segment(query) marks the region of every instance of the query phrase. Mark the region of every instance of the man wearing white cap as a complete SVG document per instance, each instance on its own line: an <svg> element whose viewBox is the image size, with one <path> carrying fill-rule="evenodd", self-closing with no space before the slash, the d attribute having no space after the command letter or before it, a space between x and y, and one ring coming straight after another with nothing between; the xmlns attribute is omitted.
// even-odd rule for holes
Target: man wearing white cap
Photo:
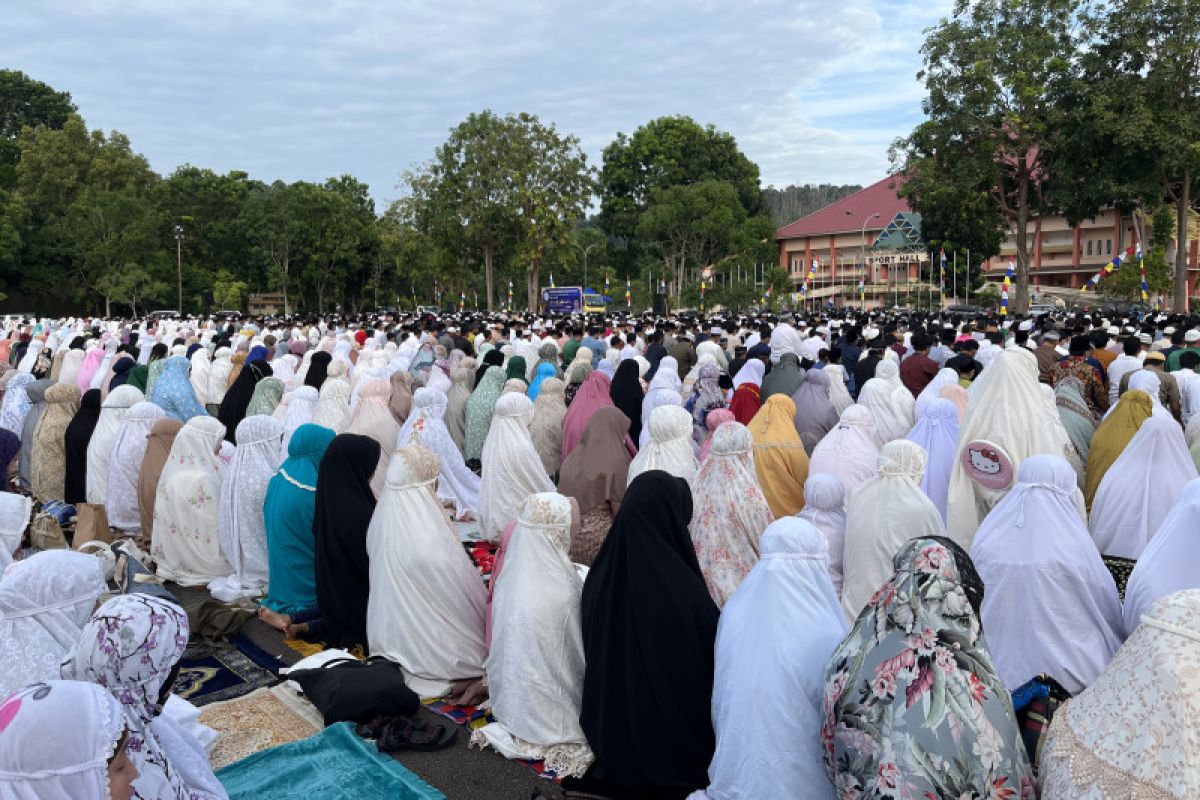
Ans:
<svg viewBox="0 0 1200 800"><path fill-rule="evenodd" d="M1136 336L1128 336L1122 342L1123 352L1110 365L1108 369L1109 387L1109 406L1115 405L1118 401L1121 379L1125 374L1140 369L1142 365L1139 355L1141 350L1141 342Z"/></svg>
<svg viewBox="0 0 1200 800"><path fill-rule="evenodd" d="M724 372L728 370L728 361L725 353L720 344L720 339L725 333L722 328L714 326L710 331L710 338L697 344L695 348L696 355L698 359L707 353L713 357L721 371Z"/></svg>
<svg viewBox="0 0 1200 800"><path fill-rule="evenodd" d="M1193 328L1187 330L1184 334L1184 344L1183 348L1171 353L1167 361L1167 372L1173 372L1181 367L1180 360L1182 353L1189 349L1200 349L1200 331Z"/></svg>

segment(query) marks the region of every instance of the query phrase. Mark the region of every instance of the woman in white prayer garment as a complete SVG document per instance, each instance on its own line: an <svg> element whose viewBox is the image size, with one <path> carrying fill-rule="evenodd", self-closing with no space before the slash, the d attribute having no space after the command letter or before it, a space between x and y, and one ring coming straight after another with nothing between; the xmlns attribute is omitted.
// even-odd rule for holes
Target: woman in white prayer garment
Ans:
<svg viewBox="0 0 1200 800"><path fill-rule="evenodd" d="M980 615L997 672L1010 692L1042 673L1050 675L1073 695L1087 687L1102 673L1123 640L1120 599L1111 573L1107 570L1082 519L1082 497L1073 468L1060 456L1040 455L1026 459L1020 467L1015 485L985 518L973 541L970 555L987 588Z"/></svg>
<svg viewBox="0 0 1200 800"><path fill-rule="evenodd" d="M1141 622L1143 614L1157 600L1178 590L1200 588L1200 520L1200 479L1193 479L1187 483L1173 506L1140 556L1127 582L1123 608L1124 630L1130 636Z"/></svg>
<svg viewBox="0 0 1200 800"><path fill-rule="evenodd" d="M789 517L774 521L761 536L761 557L723 609L716 638L712 715L717 747L708 769L709 788L692 794L688 800L753 800L784 797L833 798L837 795L824 766L820 732L825 695L824 674L830 657L849 629L827 571L826 540L821 531L805 520Z"/></svg>
<svg viewBox="0 0 1200 800"><path fill-rule="evenodd" d="M657 406L651 413L644 431L648 438L630 464L627 485L644 472L655 470L663 470L690 483L695 477L699 469L692 438L692 417L681 405Z"/></svg>
<svg viewBox="0 0 1200 800"><path fill-rule="evenodd" d="M410 412L397 438L396 447L402 447L412 443L420 444L434 452L439 457L440 471L437 487L438 496L453 503L456 517L463 519L475 514L479 504L480 480L465 464L461 452L453 441L444 419L448 406L447 395L436 389L421 387L414 392Z"/></svg>
<svg viewBox="0 0 1200 800"><path fill-rule="evenodd" d="M986 488L973 481L962 465L962 451L971 441L984 440L1000 447L1007 455L1015 472L1025 458L1040 454L1060 455L1069 461L1074 452L1059 415L1050 411L1040 388L1037 360L1029 350L1019 348L1000 352L971 386L967 408L960 423L958 445L951 474L946 507L946 532L958 544L968 550L975 532L988 512L1003 496L1006 490Z"/></svg>
<svg viewBox="0 0 1200 800"><path fill-rule="evenodd" d="M497 721L473 733L471 742L490 745L507 757L541 760L558 775L581 776L594 759L579 722L584 673L584 657L581 621L581 597L583 581L568 557L573 513L571 500L557 493L538 493L525 498L505 554L503 576L494 586L491 647L486 666L492 711Z"/></svg>
<svg viewBox="0 0 1200 800"><path fill-rule="evenodd" d="M460 700L476 692L487 654L485 631L486 589L433 491L439 472L438 458L429 449L413 444L394 451L386 481L368 528L366 542L370 568L370 590L367 615L369 651L402 665L406 684L423 698L451 697ZM512 396L527 401L524 395Z"/></svg>
<svg viewBox="0 0 1200 800"><path fill-rule="evenodd" d="M531 440L528 428L534 405L525 394L512 393L501 396L496 402L494 415L482 451L482 474L479 497L479 518L483 536L492 541L498 541L507 525L516 519L521 504L528 495L540 492L553 492L554 487Z"/></svg>
<svg viewBox="0 0 1200 800"><path fill-rule="evenodd" d="M1185 484L1198 476L1196 466L1187 449L1183 434L1177 422L1168 415L1151 417L1144 422L1105 474L1096 492L1089 518L1089 529L1101 555L1138 560L1181 492Z"/></svg>
<svg viewBox="0 0 1200 800"><path fill-rule="evenodd" d="M848 619L856 619L862 609L894 572L893 558L908 539L945 535L940 513L919 486L926 462L925 452L913 442L901 439L886 444L880 451L877 476L863 484L850 495L848 502L843 568L842 605Z"/></svg>

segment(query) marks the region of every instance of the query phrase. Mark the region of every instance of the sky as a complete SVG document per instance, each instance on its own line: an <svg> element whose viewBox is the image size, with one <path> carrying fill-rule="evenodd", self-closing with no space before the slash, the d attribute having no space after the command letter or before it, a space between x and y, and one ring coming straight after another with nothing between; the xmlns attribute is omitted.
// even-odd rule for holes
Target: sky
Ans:
<svg viewBox="0 0 1200 800"><path fill-rule="evenodd" d="M162 175L185 163L224 172L240 168L259 180L315 180L349 172L369 184L380 209L399 195L402 172L428 160L451 128L473 111L529 112L578 137L590 163L599 166L605 145L656 116L683 114L731 133L761 171L763 185L873 182L887 175L887 146L921 120L921 33L951 11L951 0L709 0L614 0L610 2L359 0L6 0L0 19L0 68L15 68L72 95L89 127L123 131Z"/></svg>

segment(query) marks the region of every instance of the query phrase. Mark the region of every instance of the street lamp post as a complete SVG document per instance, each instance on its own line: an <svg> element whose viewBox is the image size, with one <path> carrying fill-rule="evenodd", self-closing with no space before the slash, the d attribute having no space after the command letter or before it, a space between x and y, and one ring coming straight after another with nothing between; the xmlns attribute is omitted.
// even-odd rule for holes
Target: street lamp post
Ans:
<svg viewBox="0 0 1200 800"><path fill-rule="evenodd" d="M588 257L589 251L600 244L600 242L594 242L585 248L577 243L572 243L573 247L580 250L582 252L584 261L583 282L583 289L586 290L587 286Z"/></svg>
<svg viewBox="0 0 1200 800"><path fill-rule="evenodd" d="M177 313L182 314L182 278L181 255L181 247L185 234L183 227L177 224L174 228L174 237L176 241L177 247Z"/></svg>
<svg viewBox="0 0 1200 800"><path fill-rule="evenodd" d="M870 221L875 218L880 217L880 213L876 212L867 217L862 222L860 233L860 257L863 273L861 277L865 285L865 274L867 270L867 265L865 259L865 229ZM854 211L847 209L845 213L857 220L858 216ZM865 294L861 302L862 308L865 312Z"/></svg>

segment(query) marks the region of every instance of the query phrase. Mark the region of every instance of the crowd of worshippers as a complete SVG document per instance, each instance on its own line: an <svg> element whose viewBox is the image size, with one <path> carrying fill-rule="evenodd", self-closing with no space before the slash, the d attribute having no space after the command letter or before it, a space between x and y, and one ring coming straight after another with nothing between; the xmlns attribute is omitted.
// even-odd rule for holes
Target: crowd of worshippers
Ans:
<svg viewBox="0 0 1200 800"><path fill-rule="evenodd" d="M9 466L6 498L103 506L109 526L144 547L158 579L207 590L221 602L258 602L261 619L290 635L395 661L413 692L462 706L487 702L495 721L471 733L472 743L512 758L543 760L571 796L627 798L1200 798L1200 319L1176 315L1135 319L1063 312L1034 319L850 312L749 317L438 317L13 321L0 336L0 459ZM187 617L170 601L139 592L108 595L97 557L30 546L3 519L0 589L0 797L224 798L172 683L189 636ZM499 546L487 583L463 545L463 529Z"/></svg>

